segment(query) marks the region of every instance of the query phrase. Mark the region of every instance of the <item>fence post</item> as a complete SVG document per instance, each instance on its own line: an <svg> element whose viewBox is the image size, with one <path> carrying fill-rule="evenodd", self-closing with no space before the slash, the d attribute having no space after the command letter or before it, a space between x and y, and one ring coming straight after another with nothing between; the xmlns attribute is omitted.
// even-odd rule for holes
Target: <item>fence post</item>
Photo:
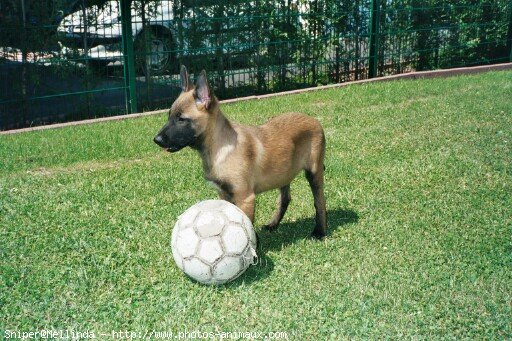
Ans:
<svg viewBox="0 0 512 341"><path fill-rule="evenodd" d="M122 33L123 54L124 78L125 92L126 110L128 114L137 112L137 99L136 90L133 43L132 23L131 16L131 0L120 0L121 13Z"/></svg>
<svg viewBox="0 0 512 341"><path fill-rule="evenodd" d="M510 0L509 3L509 21L507 39L507 46L509 53L509 61L512 62L512 0Z"/></svg>
<svg viewBox="0 0 512 341"><path fill-rule="evenodd" d="M378 76L378 63L379 59L378 52L379 54L380 22L380 0L371 0L371 12L370 35L369 63L369 72L368 77L373 78Z"/></svg>

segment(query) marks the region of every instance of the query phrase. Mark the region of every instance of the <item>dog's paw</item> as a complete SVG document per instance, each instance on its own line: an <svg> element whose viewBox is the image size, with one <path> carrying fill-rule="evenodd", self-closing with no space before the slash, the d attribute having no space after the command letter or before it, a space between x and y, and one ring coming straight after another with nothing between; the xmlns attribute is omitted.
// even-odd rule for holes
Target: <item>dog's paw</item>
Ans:
<svg viewBox="0 0 512 341"><path fill-rule="evenodd" d="M326 233L322 231L320 231L314 230L311 234L311 238L318 240L322 240L326 237Z"/></svg>
<svg viewBox="0 0 512 341"><path fill-rule="evenodd" d="M267 224L263 226L263 229L267 231L275 231L277 229L277 225L269 224Z"/></svg>

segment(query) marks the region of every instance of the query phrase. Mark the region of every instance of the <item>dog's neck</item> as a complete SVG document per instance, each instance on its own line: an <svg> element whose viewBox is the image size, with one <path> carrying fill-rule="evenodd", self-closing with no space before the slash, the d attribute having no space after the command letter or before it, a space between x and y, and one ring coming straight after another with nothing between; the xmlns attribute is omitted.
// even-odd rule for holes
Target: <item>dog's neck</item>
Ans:
<svg viewBox="0 0 512 341"><path fill-rule="evenodd" d="M202 137L198 150L202 159L206 179L207 178L211 177L215 172L214 168L226 158L236 145L237 141L237 134L231 123L224 115L219 108L217 103L215 103L211 110L212 117Z"/></svg>

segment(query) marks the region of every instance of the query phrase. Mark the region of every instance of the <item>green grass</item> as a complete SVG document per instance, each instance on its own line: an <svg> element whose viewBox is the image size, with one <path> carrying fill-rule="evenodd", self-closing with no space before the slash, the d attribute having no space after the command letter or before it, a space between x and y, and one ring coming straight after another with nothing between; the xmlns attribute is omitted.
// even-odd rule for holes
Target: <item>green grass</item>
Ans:
<svg viewBox="0 0 512 341"><path fill-rule="evenodd" d="M270 117L286 111L301 111L318 118L325 128L327 139L326 173L329 233L324 242L309 240L314 214L312 196L302 175L292 183L292 202L278 231L271 233L260 230L274 211L277 193L272 191L257 197L256 227L261 239L261 262L233 283L217 288L200 285L186 278L173 263L169 245L171 231L178 215L197 201L216 197L215 190L204 182L199 157L189 149L172 155L160 151L151 140L165 120L165 115L0 137L0 330L69 329L99 333L113 330L202 331L286 331L290 339L391 338L512 338L512 72L494 72L480 75L443 79L377 83L227 105L222 108L231 119L248 124L260 124Z"/></svg>

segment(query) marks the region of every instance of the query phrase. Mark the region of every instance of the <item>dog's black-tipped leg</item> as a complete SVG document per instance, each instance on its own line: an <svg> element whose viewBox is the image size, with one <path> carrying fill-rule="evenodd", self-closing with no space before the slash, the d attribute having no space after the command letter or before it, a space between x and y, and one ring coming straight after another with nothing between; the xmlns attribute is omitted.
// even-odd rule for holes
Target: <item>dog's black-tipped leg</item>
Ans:
<svg viewBox="0 0 512 341"><path fill-rule="evenodd" d="M291 200L290 185L287 185L280 188L280 193L277 206L277 209L271 221L266 225L264 227L265 230L270 231L276 230L284 215L288 207Z"/></svg>

